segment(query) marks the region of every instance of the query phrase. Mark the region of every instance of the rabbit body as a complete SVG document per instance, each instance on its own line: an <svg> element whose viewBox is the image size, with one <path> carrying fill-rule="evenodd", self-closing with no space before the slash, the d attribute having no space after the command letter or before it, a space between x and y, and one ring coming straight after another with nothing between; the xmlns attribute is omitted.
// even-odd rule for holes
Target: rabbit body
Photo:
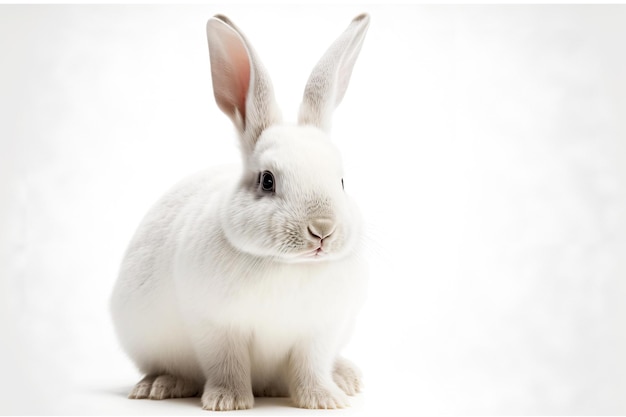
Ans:
<svg viewBox="0 0 626 417"><path fill-rule="evenodd" d="M360 254L361 238L360 213L343 189L341 158L326 134L324 122L287 125L273 120L259 128L256 111L262 107L265 119L279 113L259 104L260 100L273 104L269 98L250 92L229 115L240 129L244 166L217 167L197 174L179 183L155 204L142 221L125 254L111 301L114 325L122 346L146 377L136 385L129 397L158 399L202 395L202 407L213 410L250 409L254 396L291 396L297 406L309 408L336 408L348 405L347 396L360 390L360 374L356 367L338 355L349 339L357 312L365 299L368 266ZM227 53L242 45L250 62L250 90L264 83L262 68L243 34L225 17L212 22ZM217 102L226 113L229 104L219 100L216 87ZM213 73L214 84L221 75Z"/></svg>

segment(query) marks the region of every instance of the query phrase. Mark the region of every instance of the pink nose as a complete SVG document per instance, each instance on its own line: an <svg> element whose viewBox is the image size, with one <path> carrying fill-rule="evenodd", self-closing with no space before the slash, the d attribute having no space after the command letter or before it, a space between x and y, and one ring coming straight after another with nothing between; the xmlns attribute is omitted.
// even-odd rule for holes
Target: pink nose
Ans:
<svg viewBox="0 0 626 417"><path fill-rule="evenodd" d="M318 239L322 240L330 236L335 230L335 225L333 220L325 218L320 218L311 220L308 226L308 231L311 236Z"/></svg>

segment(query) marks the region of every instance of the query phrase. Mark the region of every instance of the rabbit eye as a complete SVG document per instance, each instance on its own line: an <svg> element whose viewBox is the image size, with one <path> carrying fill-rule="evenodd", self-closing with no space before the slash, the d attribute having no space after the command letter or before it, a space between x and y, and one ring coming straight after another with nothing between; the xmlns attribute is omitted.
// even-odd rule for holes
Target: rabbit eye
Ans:
<svg viewBox="0 0 626 417"><path fill-rule="evenodd" d="M275 182L274 177L272 173L268 171L264 171L264 172L260 174L260 182L262 190L266 192L274 192L275 190Z"/></svg>

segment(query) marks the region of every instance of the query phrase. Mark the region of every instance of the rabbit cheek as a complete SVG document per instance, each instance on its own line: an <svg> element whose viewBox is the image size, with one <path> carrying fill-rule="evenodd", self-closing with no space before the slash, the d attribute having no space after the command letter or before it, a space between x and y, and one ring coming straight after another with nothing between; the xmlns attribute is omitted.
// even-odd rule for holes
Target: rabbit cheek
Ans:
<svg viewBox="0 0 626 417"><path fill-rule="evenodd" d="M257 201L256 197L240 194L234 197L230 202L225 203L222 213L222 224L225 236L228 242L235 248L246 253L257 256L270 256L274 254L271 248L273 244L271 233L272 226L270 216L264 215L264 213L272 213L272 208L262 201ZM231 207L237 207L235 210Z"/></svg>

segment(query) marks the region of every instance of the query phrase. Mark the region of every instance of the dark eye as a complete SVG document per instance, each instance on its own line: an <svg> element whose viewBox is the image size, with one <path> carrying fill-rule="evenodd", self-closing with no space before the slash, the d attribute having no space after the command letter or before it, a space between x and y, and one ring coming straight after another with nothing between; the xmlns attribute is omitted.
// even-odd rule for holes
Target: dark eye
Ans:
<svg viewBox="0 0 626 417"><path fill-rule="evenodd" d="M344 187L344 182L343 178L341 179L342 189L346 189Z"/></svg>
<svg viewBox="0 0 626 417"><path fill-rule="evenodd" d="M272 173L268 171L264 171L260 176L260 182L262 190L266 192L274 192L275 190L275 182L274 177Z"/></svg>

